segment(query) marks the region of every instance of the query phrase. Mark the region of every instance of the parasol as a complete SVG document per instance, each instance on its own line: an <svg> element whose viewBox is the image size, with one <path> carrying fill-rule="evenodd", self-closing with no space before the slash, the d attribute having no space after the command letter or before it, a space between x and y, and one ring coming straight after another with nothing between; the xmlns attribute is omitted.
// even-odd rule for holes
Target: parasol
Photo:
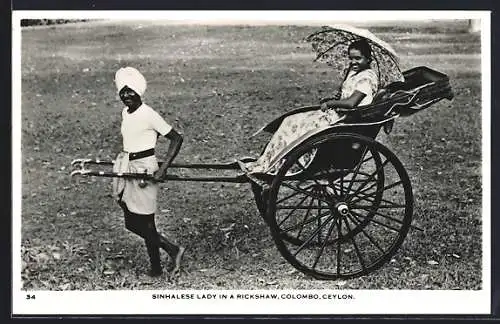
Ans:
<svg viewBox="0 0 500 324"><path fill-rule="evenodd" d="M366 39L372 48L372 59L371 68L378 74L379 88L385 87L390 83L396 81L404 81L403 75L399 67L399 60L397 54L391 46L376 36L368 30L346 25L335 25L331 26L325 26L322 30L309 35L305 40L311 43L313 48L317 55L315 61L324 62L335 69L340 72L347 72L349 66L349 62L347 50L350 43L361 38Z"/></svg>

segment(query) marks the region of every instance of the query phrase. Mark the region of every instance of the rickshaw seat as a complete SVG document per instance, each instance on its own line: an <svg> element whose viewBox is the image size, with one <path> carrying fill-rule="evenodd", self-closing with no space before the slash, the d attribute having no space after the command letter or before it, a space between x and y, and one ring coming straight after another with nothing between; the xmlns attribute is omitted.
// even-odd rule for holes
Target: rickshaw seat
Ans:
<svg viewBox="0 0 500 324"><path fill-rule="evenodd" d="M447 75L424 66L420 66L403 72L404 82L394 82L379 91L370 105L359 107L345 114L345 118L332 126L328 131L342 133L352 133L375 139L383 126L391 128L395 118L402 116L408 116L426 108L443 99L451 100L453 95ZM311 166L315 169L325 167L325 162L328 166L334 164L341 168L352 168L358 163L366 148L358 146L354 140L332 143L319 149ZM261 131L274 132L279 126L284 117L295 113L318 109L320 106L306 106L294 110L274 120L259 130L256 134ZM343 152L338 155L334 152Z"/></svg>

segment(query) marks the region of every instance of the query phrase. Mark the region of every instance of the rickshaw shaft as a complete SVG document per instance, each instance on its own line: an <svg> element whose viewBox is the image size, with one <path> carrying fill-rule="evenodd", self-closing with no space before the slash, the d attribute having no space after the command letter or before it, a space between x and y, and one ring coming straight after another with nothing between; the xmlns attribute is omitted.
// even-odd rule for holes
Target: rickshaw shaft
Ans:
<svg viewBox="0 0 500 324"><path fill-rule="evenodd" d="M163 181L181 181L204 182L216 182L239 183L246 183L250 181L248 177L243 174L235 176L228 176L212 177L208 176L204 177L184 177L177 175L167 174ZM77 175L88 176L109 177L113 178L116 177L129 179L148 180L153 180L152 176L148 174L134 173L119 173L99 171L87 170L77 170L72 173L72 176Z"/></svg>
<svg viewBox="0 0 500 324"><path fill-rule="evenodd" d="M231 170L239 170L240 168L238 162L233 162L229 163L205 163L207 164L201 163L190 164L182 163L171 163L170 168L200 169L208 169ZM73 167L74 166L78 165L82 168L85 164L108 165L114 165L115 161L113 160L106 160L102 161L97 159L95 160L86 160L80 159L72 162ZM253 161L253 159L242 159L241 162L246 162ZM161 166L164 161L160 161L157 163Z"/></svg>

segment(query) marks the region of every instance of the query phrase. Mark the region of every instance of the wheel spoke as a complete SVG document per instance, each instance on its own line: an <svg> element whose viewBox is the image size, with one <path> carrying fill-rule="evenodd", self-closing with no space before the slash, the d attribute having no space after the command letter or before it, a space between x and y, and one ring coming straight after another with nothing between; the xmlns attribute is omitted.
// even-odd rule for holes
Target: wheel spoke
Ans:
<svg viewBox="0 0 500 324"><path fill-rule="evenodd" d="M319 195L311 192L309 192L301 188L293 186L285 182L283 182L282 185L289 188L290 189L295 190L303 194L307 195L311 197L322 201L326 203L328 203L328 201Z"/></svg>
<svg viewBox="0 0 500 324"><path fill-rule="evenodd" d="M340 197L343 197L344 195L344 176L342 173L340 180Z"/></svg>
<svg viewBox="0 0 500 324"><path fill-rule="evenodd" d="M386 207L387 206L387 208L391 208L390 207L390 206L397 207L401 206L401 205L391 201L385 199L381 199L381 204L382 202L385 203L389 204L387 205L381 205L379 208L386 208Z"/></svg>
<svg viewBox="0 0 500 324"><path fill-rule="evenodd" d="M321 203L322 202L318 200L317 202L318 206L317 215L321 214L322 207ZM317 220L317 226L320 227L321 227L322 223L321 222L321 217L318 217ZM319 245L321 242L321 232L319 232L317 237L318 243ZM323 189L322 191L324 191Z"/></svg>
<svg viewBox="0 0 500 324"><path fill-rule="evenodd" d="M312 206L277 206L276 208L279 210L292 210L290 209L297 210L319 210L324 209L324 207ZM306 197L302 200L304 200L308 198L313 198L311 197Z"/></svg>
<svg viewBox="0 0 500 324"><path fill-rule="evenodd" d="M313 239L314 239L315 235L325 227L331 220L335 218L334 214L333 216L332 214L321 226L314 230L311 234L307 239L307 240L303 242L301 246L295 251L294 256L295 258L299 252L300 253Z"/></svg>
<svg viewBox="0 0 500 324"><path fill-rule="evenodd" d="M297 229L313 222L316 221L317 218L320 218L330 214L330 211L328 211L315 217L313 217L308 220L301 223L298 223L292 226L282 229L281 232L289 232Z"/></svg>
<svg viewBox="0 0 500 324"><path fill-rule="evenodd" d="M337 186L333 181L329 179L328 182L329 182L329 186L333 189L335 195L339 197L341 197L341 193L342 193L341 189L339 189L339 193L337 193Z"/></svg>
<svg viewBox="0 0 500 324"><path fill-rule="evenodd" d="M366 233L365 229L361 229L361 231L368 239L373 245L383 253L386 251L380 247L374 238L373 238L367 233ZM355 223L359 225L361 225L361 223L357 218L355 215L349 214L348 213L348 217Z"/></svg>
<svg viewBox="0 0 500 324"><path fill-rule="evenodd" d="M353 171L350 169L343 168L341 169L329 169L321 171L318 171L313 175L307 178L311 180L317 179L315 180L323 180L326 178L332 178L332 176L338 176L341 174L347 174Z"/></svg>
<svg viewBox="0 0 500 324"><path fill-rule="evenodd" d="M276 200L276 204L278 204L284 201L294 197L297 195L301 193L302 192L295 191L297 192L292 193L292 194L277 201ZM307 190L309 189L313 186L311 185L308 186L304 188L302 188L300 189Z"/></svg>
<svg viewBox="0 0 500 324"><path fill-rule="evenodd" d="M302 221L303 223L306 222L307 218L308 218L311 211L311 209L308 209ZM304 226L302 226L299 231L296 237L298 240L300 236L301 235L304 228ZM309 204L310 208L313 205L314 201L312 198Z"/></svg>
<svg viewBox="0 0 500 324"><path fill-rule="evenodd" d="M383 189L383 191L389 190L387 189L392 189L392 188L401 184L403 184L403 182L401 181L397 181L399 182L396 182L387 186L386 185Z"/></svg>
<svg viewBox="0 0 500 324"><path fill-rule="evenodd" d="M385 199L381 199L381 202L387 203L389 205L380 205L379 208L391 208L391 206L395 208L398 208L402 206L406 206L405 205L401 205L391 201Z"/></svg>
<svg viewBox="0 0 500 324"><path fill-rule="evenodd" d="M313 265L313 269L315 269L319 260L321 257L328 241L328 238L331 234L335 226L336 222L334 221L333 221L330 226L328 230L328 232L322 244L320 249L317 253L314 264Z"/></svg>
<svg viewBox="0 0 500 324"><path fill-rule="evenodd" d="M373 153L372 155L362 161L361 163L364 163L369 161L373 159L374 159ZM366 157L366 154L365 155Z"/></svg>
<svg viewBox="0 0 500 324"><path fill-rule="evenodd" d="M367 208L362 208L362 210L364 210L368 212L382 217L393 221L399 224L403 225L404 223L399 219L397 219L393 217L383 214L375 210Z"/></svg>
<svg viewBox="0 0 500 324"><path fill-rule="evenodd" d="M386 186L381 190L384 191L385 191L390 189L398 185L403 184L403 182L401 181L399 181L387 186ZM354 204L360 201L360 199L354 199L349 202L352 204ZM376 192L368 195L366 196L372 196L376 194ZM353 195L354 197L354 194Z"/></svg>
<svg viewBox="0 0 500 324"><path fill-rule="evenodd" d="M350 239L354 246L356 253L361 264L363 270L366 270L366 267L365 262L360 253L360 251L355 241L355 237L353 234ZM351 232L351 229L346 219L344 219L344 221L349 232Z"/></svg>
<svg viewBox="0 0 500 324"><path fill-rule="evenodd" d="M340 274L340 270L341 254L341 235L342 237L341 231L341 227L340 218L337 218L338 221L337 226L337 259L336 257L337 262L336 267L337 272L337 276L341 275Z"/></svg>
<svg viewBox="0 0 500 324"><path fill-rule="evenodd" d="M373 184L361 191L356 194L361 196L359 197L361 198L370 197L376 194L377 192L372 193L368 194L365 194L365 192L371 189L377 185L377 184L375 181ZM350 193L354 191L352 191L346 194L349 196ZM365 199L363 199L369 201L371 200Z"/></svg>
<svg viewBox="0 0 500 324"><path fill-rule="evenodd" d="M370 175L363 183L353 194L353 196L357 194L360 191L373 179L375 175L379 173L379 169L381 168L383 169L389 162L389 160L385 160L387 161L383 162L381 166L371 174Z"/></svg>
<svg viewBox="0 0 500 324"><path fill-rule="evenodd" d="M363 163L363 161L359 163L358 163L354 171L352 176L351 181L349 184L347 191L349 193L351 190L353 184L356 178L360 168ZM368 151L369 150L365 149L360 160L364 160L365 157Z"/></svg>
<svg viewBox="0 0 500 324"><path fill-rule="evenodd" d="M284 219L280 222L279 226L281 226L286 220L290 218L290 217L302 204L308 197L309 196L305 196L298 204L297 206L293 207L292 208L292 209ZM280 208L283 209L285 208Z"/></svg>
<svg viewBox="0 0 500 324"><path fill-rule="evenodd" d="M357 216L362 218L367 219L371 222L375 223L382 226L392 230L396 232L399 232L399 229L386 224L376 220L375 219L366 217L366 216L356 212L352 210L351 209L351 213L352 213Z"/></svg>
<svg viewBox="0 0 500 324"><path fill-rule="evenodd" d="M351 205L359 202L364 201L371 203L374 203L375 201L374 196L378 194L377 190L376 192L368 193L370 194L358 193L355 197L358 199L351 198L351 200L349 200L349 204Z"/></svg>
<svg viewBox="0 0 500 324"><path fill-rule="evenodd" d="M335 183L333 182L337 179L336 177L333 181L332 178L327 176L331 173L326 173L326 179L328 182L328 187L332 189L333 191L333 195L336 197L341 197L342 193L343 192L338 193L335 187ZM332 198L332 195L327 190L323 190L323 193L329 197Z"/></svg>
<svg viewBox="0 0 500 324"><path fill-rule="evenodd" d="M396 204L392 204L390 205L378 205L377 208L380 209L399 209L407 207L405 206L407 205ZM366 210L366 208L372 208L372 206L370 205L366 205L350 204L350 207L354 209L362 209ZM366 200L372 202L374 201Z"/></svg>

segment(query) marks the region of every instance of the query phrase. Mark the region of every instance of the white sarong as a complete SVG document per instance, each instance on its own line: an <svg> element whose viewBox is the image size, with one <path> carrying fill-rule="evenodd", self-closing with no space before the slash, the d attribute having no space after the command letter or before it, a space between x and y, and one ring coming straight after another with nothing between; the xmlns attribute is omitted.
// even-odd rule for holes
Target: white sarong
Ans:
<svg viewBox="0 0 500 324"><path fill-rule="evenodd" d="M127 206L128 210L134 213L147 215L156 213L157 207L157 198L159 186L157 183L147 181L147 185L143 188L139 187L140 179L135 179L113 178L113 196L118 200L124 202ZM112 172L121 173L146 173L151 175L159 169L157 160L154 155L135 160L130 161L128 153L122 152L116 157Z"/></svg>

